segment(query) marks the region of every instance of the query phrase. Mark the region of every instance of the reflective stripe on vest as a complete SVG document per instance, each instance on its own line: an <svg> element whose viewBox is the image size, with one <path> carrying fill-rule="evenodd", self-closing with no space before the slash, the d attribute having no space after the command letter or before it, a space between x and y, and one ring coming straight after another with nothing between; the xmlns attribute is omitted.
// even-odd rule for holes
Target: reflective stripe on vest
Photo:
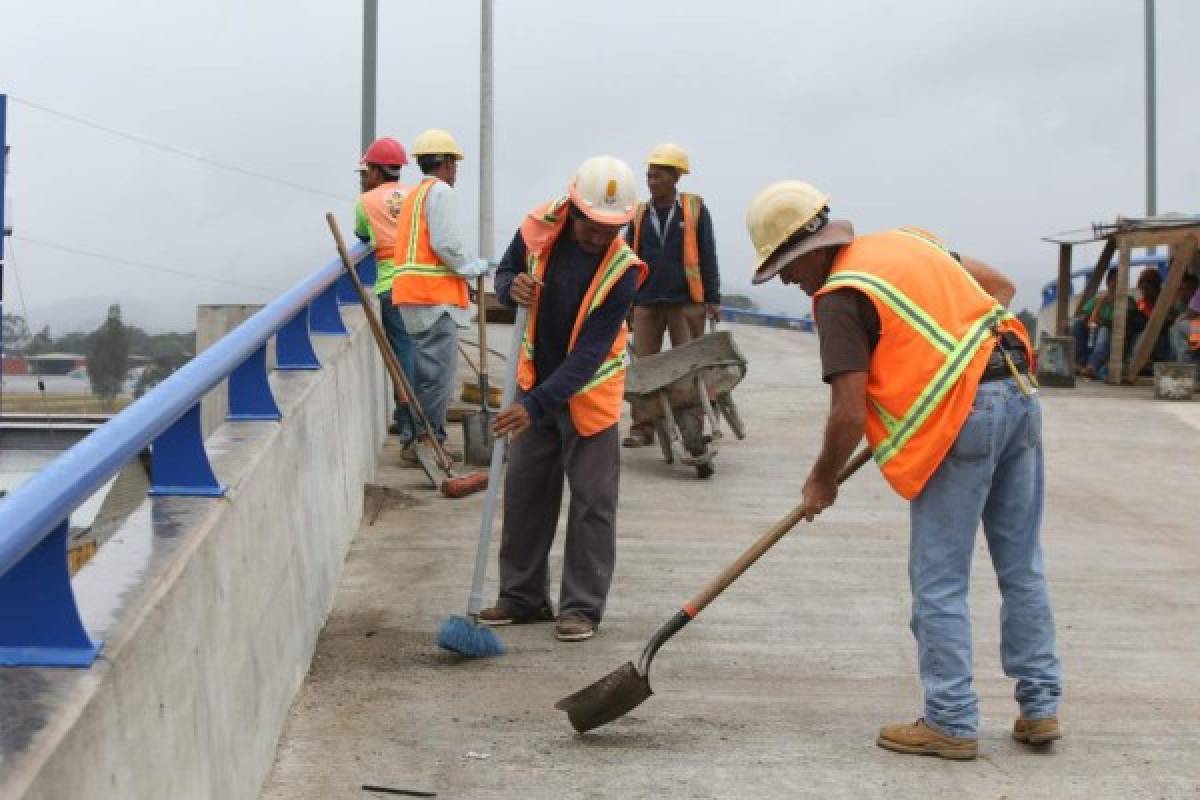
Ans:
<svg viewBox="0 0 1200 800"><path fill-rule="evenodd" d="M698 222L703 201L699 195L687 193L679 193L679 203L682 208L683 234L682 263L691 301L697 303L704 302L705 293L701 271L698 242ZM640 249L640 239L641 231L649 205L641 202L637 209L633 223L633 240L632 247L636 254ZM660 244L664 250L667 233L664 229L660 238Z"/></svg>
<svg viewBox="0 0 1200 800"><path fill-rule="evenodd" d="M607 355L588 382L568 399L568 408L575 428L581 436L592 436L615 425L620 417L627 364L626 345L629 332L623 322ZM646 276L646 267L620 237L615 237L600 264L579 307L567 350L572 351L588 317L604 303L614 286L630 268L639 270L639 286ZM527 249L526 270L540 281L544 281L552 248L567 222L567 198L562 198L530 212L520 230ZM522 335L518 371L518 383L525 392L531 391L537 380L534 359L534 346L541 292L538 288Z"/></svg>
<svg viewBox="0 0 1200 800"><path fill-rule="evenodd" d="M405 198L401 207L396 235L395 269L393 283L393 303L397 305L452 305L467 309L469 303L467 281L450 267L444 264L432 248L426 213L426 200L437 178L426 178Z"/></svg>
<svg viewBox="0 0 1200 800"><path fill-rule="evenodd" d="M828 292L844 289L859 290L874 303L883 329L869 366L867 392L868 439L877 463L894 489L910 500L918 494L947 453L971 410L978 381L986 366L996 332L1013 332L1031 356L1028 338L1018 320L989 296L933 235L914 229L901 229L860 237L839 252L828 280L816 294L817 301Z"/></svg>

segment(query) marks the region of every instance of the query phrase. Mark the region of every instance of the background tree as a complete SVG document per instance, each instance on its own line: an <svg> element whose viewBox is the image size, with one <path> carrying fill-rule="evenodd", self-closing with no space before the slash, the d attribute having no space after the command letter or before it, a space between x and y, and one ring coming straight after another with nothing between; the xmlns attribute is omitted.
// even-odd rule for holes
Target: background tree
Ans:
<svg viewBox="0 0 1200 800"><path fill-rule="evenodd" d="M110 305L106 319L97 330L90 335L90 346L88 350L88 374L93 393L105 408L111 408L116 397L121 392L127 374L130 348L130 336L121 319L120 305Z"/></svg>
<svg viewBox="0 0 1200 800"><path fill-rule="evenodd" d="M756 311L758 307L754 300L745 295L737 294L722 294L721 300L721 304L728 307L743 310L752 311Z"/></svg>
<svg viewBox="0 0 1200 800"><path fill-rule="evenodd" d="M18 353L23 352L30 343L32 335L26 320L23 316L12 313L4 313L2 319L2 329L3 347L5 352Z"/></svg>

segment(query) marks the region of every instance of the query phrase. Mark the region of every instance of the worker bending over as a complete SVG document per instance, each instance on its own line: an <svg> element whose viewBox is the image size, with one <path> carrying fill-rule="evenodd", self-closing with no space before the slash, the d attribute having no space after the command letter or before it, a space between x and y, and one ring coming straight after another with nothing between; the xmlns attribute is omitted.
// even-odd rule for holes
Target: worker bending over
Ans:
<svg viewBox="0 0 1200 800"><path fill-rule="evenodd" d="M425 178L405 197L398 216L393 301L413 342L413 389L439 440L444 441L446 413L455 383L457 360L457 329L470 327L468 279L487 273L487 262L468 254L459 228L453 187L462 153L450 133L432 128L414 139L412 151ZM410 447L402 453L406 463L416 464L415 452ZM461 453L447 453L456 460L461 460Z"/></svg>
<svg viewBox="0 0 1200 800"><path fill-rule="evenodd" d="M838 475L865 433L884 478L911 504L910 579L913 602L911 621L925 696L923 718L911 724L882 727L876 743L896 752L972 760L977 754L979 711L972 685L972 646L967 591L976 533L981 521L1002 595L1001 644L1004 673L1016 680L1015 698L1020 710L1012 736L1035 746L1061 737L1056 715L1062 682L1040 540L1044 490L1041 412L1028 371L1033 355L1024 327L1005 308L1015 292L1012 282L991 267L951 252L936 236L916 228L901 228L856 237L848 220L829 219L828 196L802 181L785 181L767 186L752 201L746 223L759 257L753 283L764 283L777 275L813 297L824 379L831 385L831 407L821 450L802 489L809 519L836 501Z"/></svg>
<svg viewBox="0 0 1200 800"><path fill-rule="evenodd" d="M403 200L413 187L399 183L400 172L408 162L406 151L400 142L386 136L376 140L368 147L360 162L360 181L362 193L355 207L355 235L374 247L377 270L374 291L379 301L381 320L390 346L410 382L414 380L412 343L399 312L392 302L396 222ZM389 432L400 436L404 448L409 446L416 432L407 405L396 404Z"/></svg>
<svg viewBox="0 0 1200 800"><path fill-rule="evenodd" d="M555 615L548 594L548 558L555 535L565 479L571 490L556 636L564 642L591 638L603 616L615 562L615 526L619 476L618 428L626 369L626 316L647 269L618 234L633 216L636 200L635 180L628 165L609 155L585 160L569 185L568 195L530 211L499 265L495 281L497 298L504 304L529 306L529 319L522 336L518 369L519 399L496 415L494 433L513 435L504 495L504 514L499 560L500 591L496 605L481 612L480 621L495 625L553 620Z"/></svg>
<svg viewBox="0 0 1200 800"><path fill-rule="evenodd" d="M634 251L649 267L649 275L635 297L632 319L635 354L640 357L661 352L664 331L669 331L672 346L677 347L702 335L706 316L715 320L719 317L720 294L719 274L711 219L708 209L699 195L677 192L677 185L682 175L691 172L688 154L677 144L663 144L654 148L648 157L647 182L651 197L650 203L639 203L626 237ZM645 418L635 406L633 410L633 425L623 444L627 447L638 447L654 443L654 422Z"/></svg>

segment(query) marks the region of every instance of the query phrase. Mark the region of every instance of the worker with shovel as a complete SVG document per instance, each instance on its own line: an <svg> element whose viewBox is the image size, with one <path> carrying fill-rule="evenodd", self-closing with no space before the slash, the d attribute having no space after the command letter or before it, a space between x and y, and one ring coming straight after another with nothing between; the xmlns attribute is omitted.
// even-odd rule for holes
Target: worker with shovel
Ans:
<svg viewBox="0 0 1200 800"><path fill-rule="evenodd" d="M666 143L655 147L647 158L647 181L651 202L639 204L625 236L632 249L649 266L649 276L635 297L632 318L634 353L639 357L657 354L662 348L664 333L669 332L672 347L677 347L702 335L706 317L715 320L719 317L720 285L712 222L708 209L699 195L676 191L680 178L691 171L689 156L680 145ZM622 443L626 447L638 447L653 444L655 432L653 421L645 419L635 405L631 430Z"/></svg>
<svg viewBox="0 0 1200 800"><path fill-rule="evenodd" d="M355 236L374 246L377 270L374 291L378 299L382 323L392 350L411 383L413 379L412 344L400 313L392 302L396 222L403 200L413 187L399 183L400 171L409 161L402 143L388 136L375 140L367 149L360 163L360 177L362 193L355 209ZM389 432L400 437L405 448L414 439L415 429L407 405L396 404Z"/></svg>
<svg viewBox="0 0 1200 800"><path fill-rule="evenodd" d="M855 237L850 222L829 217L828 196L805 182L785 181L766 186L752 201L746 223L758 256L753 282L759 285L777 276L813 296L824 379L831 385L831 407L822 447L802 489L808 519L835 503L838 474L865 433L875 460L893 489L911 502L910 579L913 601L911 621L925 696L923 717L912 724L884 726L876 743L896 752L972 760L977 754L979 711L972 684L972 645L967 590L976 532L982 522L1002 596L1002 662L1006 675L1016 679L1015 698L1021 711L1012 736L1031 745L1045 744L1062 736L1056 717L1062 682L1040 540L1044 488L1040 408L1029 372L1033 354L1024 328L1005 308L1015 291L1009 278L980 262L956 255L929 232L907 227Z"/></svg>
<svg viewBox="0 0 1200 800"><path fill-rule="evenodd" d="M439 441L446 440L445 420L456 376L458 329L470 327L468 279L487 273L487 261L467 254L456 215L454 185L462 153L452 136L444 130L430 129L415 137L412 149L424 178L405 198L398 214L392 299L413 342L414 392ZM416 466L417 457L413 447L402 452L403 461ZM461 452L450 456L461 461Z"/></svg>
<svg viewBox="0 0 1200 800"><path fill-rule="evenodd" d="M621 410L626 366L626 315L647 269L618 234L634 215L637 185L627 164L608 155L585 160L568 186L568 195L530 211L501 261L495 279L497 298L510 307L519 304L529 308L526 330L513 332L522 338L517 374L520 397L496 416L494 434L514 436L504 491L504 511L499 561L500 591L496 606L480 611L479 621L494 625L554 620L548 592L548 558L556 531L565 478L571 491L556 637L565 642L592 638L603 614L615 563L615 527L619 472L618 422Z"/></svg>

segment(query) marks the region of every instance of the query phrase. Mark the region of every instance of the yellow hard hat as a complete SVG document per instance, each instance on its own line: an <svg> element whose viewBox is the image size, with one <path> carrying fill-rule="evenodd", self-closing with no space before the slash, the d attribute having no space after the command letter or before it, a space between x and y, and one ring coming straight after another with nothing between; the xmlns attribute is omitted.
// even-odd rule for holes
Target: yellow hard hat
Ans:
<svg viewBox="0 0 1200 800"><path fill-rule="evenodd" d="M664 143L656 146L649 155L647 161L649 165L672 167L678 169L684 174L690 173L690 161L687 153L681 146L671 143Z"/></svg>
<svg viewBox="0 0 1200 800"><path fill-rule="evenodd" d="M752 282L758 284L770 280L794 258L818 248L847 244L853 240L853 229L849 222L842 220L829 220L828 212L829 195L803 181L787 180L769 184L754 197L747 212L746 225L757 255ZM803 230L808 234L781 253L782 246Z"/></svg>
<svg viewBox="0 0 1200 800"><path fill-rule="evenodd" d="M429 129L418 135L413 141L410 152L415 156L432 155L451 155L457 160L462 160L464 156L452 135L447 131L440 129Z"/></svg>
<svg viewBox="0 0 1200 800"><path fill-rule="evenodd" d="M637 184L632 170L625 162L610 155L591 157L583 162L568 187L570 199L579 210L592 220L604 225L624 225L632 219L637 206Z"/></svg>

